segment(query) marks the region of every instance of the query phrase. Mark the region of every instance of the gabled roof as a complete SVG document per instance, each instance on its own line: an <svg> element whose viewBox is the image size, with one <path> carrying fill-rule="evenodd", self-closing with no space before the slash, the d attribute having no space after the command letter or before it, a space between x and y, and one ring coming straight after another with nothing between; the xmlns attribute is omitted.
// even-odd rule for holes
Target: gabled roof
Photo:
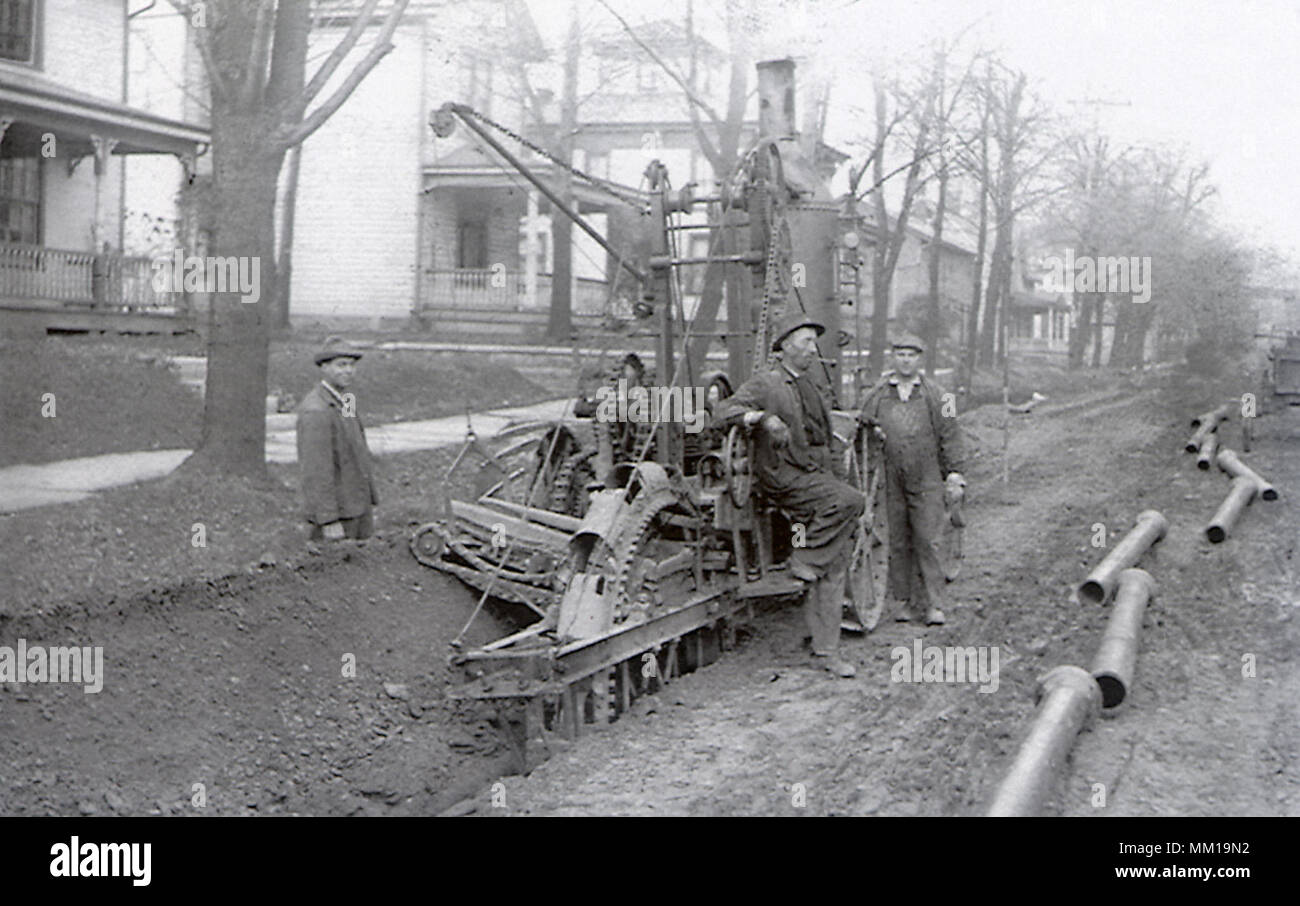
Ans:
<svg viewBox="0 0 1300 906"><path fill-rule="evenodd" d="M963 231L954 228L954 224L946 219L942 246L950 251L967 256L974 256L974 249L965 244L970 237L966 236ZM861 199L855 205L858 218L863 228L873 237L878 233L873 206L865 199ZM926 243L933 241L933 234L927 221L920 221L914 216L909 216L907 229L909 234ZM896 217L891 219L891 227L898 222Z"/></svg>
<svg viewBox="0 0 1300 906"><path fill-rule="evenodd" d="M684 56L690 41L687 31L683 25L674 20L662 19L632 26L638 38L648 46L661 53L666 51L676 56ZM620 26L606 34L593 38L589 45L597 55L614 54L625 56L632 52L639 58L647 56L644 51ZM710 58L716 61L726 59L726 54L718 47L695 31L694 40L701 57Z"/></svg>

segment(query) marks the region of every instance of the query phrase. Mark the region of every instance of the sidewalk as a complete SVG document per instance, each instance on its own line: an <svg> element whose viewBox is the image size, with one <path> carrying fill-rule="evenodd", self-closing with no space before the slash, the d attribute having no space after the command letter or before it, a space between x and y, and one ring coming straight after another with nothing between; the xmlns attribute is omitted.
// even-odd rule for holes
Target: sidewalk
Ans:
<svg viewBox="0 0 1300 906"><path fill-rule="evenodd" d="M100 455L37 465L20 465L0 468L0 515L41 506L79 501L105 489L163 477L179 466L192 451L185 449ZM427 450L462 443L466 436L466 418L464 414L434 419L393 423L366 429L370 451L380 456L419 450ZM572 400L558 399L522 407L496 409L471 415L473 427L479 438L487 439L509 425L527 421L559 418ZM296 463L296 416L290 413L267 416L266 461L276 463Z"/></svg>

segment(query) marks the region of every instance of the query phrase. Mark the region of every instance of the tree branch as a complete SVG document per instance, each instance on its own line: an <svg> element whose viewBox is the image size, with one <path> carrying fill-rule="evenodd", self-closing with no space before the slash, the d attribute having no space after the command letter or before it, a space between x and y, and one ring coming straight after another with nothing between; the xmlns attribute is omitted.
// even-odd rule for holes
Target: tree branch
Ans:
<svg viewBox="0 0 1300 906"><path fill-rule="evenodd" d="M272 5L268 0L257 0L257 7L255 12L254 30L249 46L248 57L245 65L243 84L241 88L241 106L252 107L261 95L266 79L273 14Z"/></svg>
<svg viewBox="0 0 1300 906"><path fill-rule="evenodd" d="M210 95L217 98L225 98L228 94L229 88L214 59L208 37L213 32L210 25L194 35L195 44L203 61L209 84ZM176 0L169 0L172 6L185 18L187 32L198 32L192 25L193 10L191 4Z"/></svg>
<svg viewBox="0 0 1300 906"><path fill-rule="evenodd" d="M366 0L365 5L357 14L345 35L333 49L305 87L297 106L297 115L294 119L301 118L306 109L327 83L342 62L355 46L360 37L371 23L379 0ZM404 9L406 2L400 0L389 13L389 19L392 20L394 10ZM386 38L381 37L376 44L382 44Z"/></svg>
<svg viewBox="0 0 1300 906"><path fill-rule="evenodd" d="M393 48L391 38L407 5L410 0L396 0L388 13L381 30L369 52L353 69L344 81L329 98L294 127L287 129L282 127L272 139L273 143L286 149L302 142L321 126L351 95L358 85ZM367 8L372 8L376 0L369 0Z"/></svg>

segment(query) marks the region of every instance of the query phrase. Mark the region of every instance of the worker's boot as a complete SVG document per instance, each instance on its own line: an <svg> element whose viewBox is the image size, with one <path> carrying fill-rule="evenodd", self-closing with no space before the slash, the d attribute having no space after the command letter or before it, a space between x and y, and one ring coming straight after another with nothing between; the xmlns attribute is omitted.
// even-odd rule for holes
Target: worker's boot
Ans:
<svg viewBox="0 0 1300 906"><path fill-rule="evenodd" d="M905 623L910 622L913 618L911 611L911 601L904 599L894 599L891 605L894 615L895 622Z"/></svg>

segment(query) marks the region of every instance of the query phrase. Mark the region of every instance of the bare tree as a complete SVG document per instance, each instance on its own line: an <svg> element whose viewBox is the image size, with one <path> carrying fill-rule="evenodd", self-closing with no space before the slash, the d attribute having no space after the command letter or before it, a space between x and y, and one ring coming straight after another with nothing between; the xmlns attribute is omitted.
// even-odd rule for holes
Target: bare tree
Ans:
<svg viewBox="0 0 1300 906"><path fill-rule="evenodd" d="M868 374L877 375L882 367L887 338L892 280L905 241L912 208L925 182L923 166L926 157L933 153L931 138L937 111L936 84L928 77L918 90L906 91L896 83L891 86L878 72L872 79L875 111L875 132L872 150L862 170L856 171L850 184L857 184L869 164L874 180L869 190L873 201L876 235L873 247L871 339L869 349ZM908 144L911 159L906 165L903 192L896 214L891 218L885 195L885 187L888 177L885 172L886 148L896 127L909 118L914 128Z"/></svg>
<svg viewBox="0 0 1300 906"><path fill-rule="evenodd" d="M1188 163L1184 154L1131 146L1115 151L1108 137L1095 130L1066 137L1062 176L1068 191L1043 222L1044 236L1051 242L1077 249L1078 259L1093 261L1099 273L1106 260L1150 259L1161 280L1148 301L1136 302L1133 295L1099 283L1092 291L1076 286L1077 324L1071 339L1071 367L1080 367L1090 346L1092 367L1101 366L1105 347L1102 325L1108 316L1114 327L1107 365L1136 368L1143 364L1148 333L1162 312L1168 310L1195 328L1197 317L1187 317L1200 295L1200 285L1185 282L1187 247L1199 244L1208 228L1202 206L1216 192L1208 180L1208 166Z"/></svg>
<svg viewBox="0 0 1300 906"><path fill-rule="evenodd" d="M958 166L956 151L964 150L967 139L960 134L962 125L959 121L967 105L972 72L980 57L974 55L956 81L948 78L948 70L952 47L941 43L936 50L932 76L935 96L934 153L929 160L933 179L937 180L937 197L931 223L931 240L928 259L929 294L922 332L927 352L927 365L932 370L938 366L941 339L945 333L941 301L942 265L945 225L948 209L948 186Z"/></svg>
<svg viewBox="0 0 1300 906"><path fill-rule="evenodd" d="M271 319L267 308L276 295L274 212L278 176L286 152L306 139L335 112L392 47L391 40L408 0L393 0L383 17L375 15L380 0L366 0L357 8L347 31L308 81L305 76L311 0L206 0L198 2L171 1L187 19L204 63L210 96L213 166L213 249L216 254L259 261L261 302L244 303L237 292L214 294L210 311L206 395L201 439L186 466L257 477L265 474L265 401ZM366 54L354 65L329 96L312 106L366 31L378 24L378 32Z"/></svg>
<svg viewBox="0 0 1300 906"><path fill-rule="evenodd" d="M1006 355L1011 302L1016 217L1064 190L1060 183L1044 177L1044 172L1059 152L1059 142L1054 139L1049 112L1041 100L1029 92L1026 73L1013 71L990 59L981 89L987 112L989 142L981 141L979 147L983 157L970 168L979 174L991 209L994 240L983 306L983 321L978 343L978 362L987 365Z"/></svg>

